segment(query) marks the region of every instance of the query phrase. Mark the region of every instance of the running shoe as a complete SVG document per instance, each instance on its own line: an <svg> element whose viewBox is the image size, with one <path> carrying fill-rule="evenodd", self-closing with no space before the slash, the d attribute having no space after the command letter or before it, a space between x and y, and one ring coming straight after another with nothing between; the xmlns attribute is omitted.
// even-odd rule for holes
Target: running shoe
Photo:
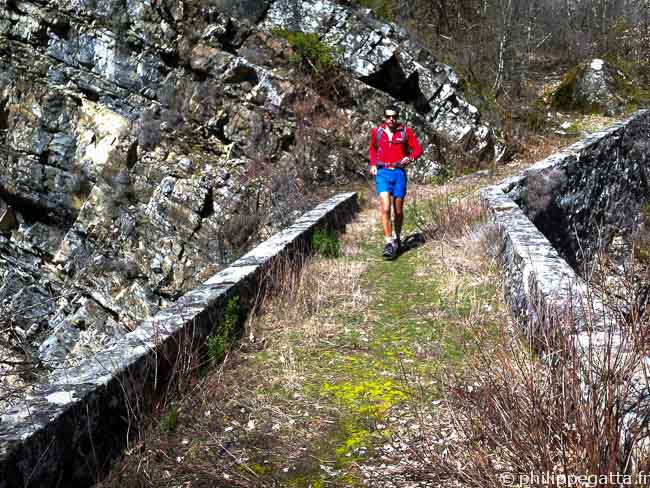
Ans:
<svg viewBox="0 0 650 488"><path fill-rule="evenodd" d="M384 258L393 259L396 255L396 247L391 243L387 243L384 248L383 252L383 256Z"/></svg>

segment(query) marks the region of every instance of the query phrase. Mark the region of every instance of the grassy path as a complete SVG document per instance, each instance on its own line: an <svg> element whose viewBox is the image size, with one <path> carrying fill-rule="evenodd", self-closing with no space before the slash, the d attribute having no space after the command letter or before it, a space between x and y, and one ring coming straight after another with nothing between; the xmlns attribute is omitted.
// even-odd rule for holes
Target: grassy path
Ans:
<svg viewBox="0 0 650 488"><path fill-rule="evenodd" d="M298 487L345 486L408 486L404 477L419 478L412 473L400 473L398 467L405 455L398 450L407 436L409 455L423 456L427 451L413 452L413 446L426 444L424 418L431 418L437 399L443 395L444 371L462 369L466 353L478 347L471 329L474 319L486 324L501 312L495 271L482 256L478 238L470 233L459 239L433 240L405 252L395 262L384 261L380 256L382 237L374 208L366 208L343 236L343 256L335 258L312 257L300 273L287 273L276 297L265 302L260 311L247 325L246 336L221 367L200 378L182 400L167 406L159 421L146 432L143 442L135 446L100 486L293 486ZM406 235L416 231L407 213Z"/></svg>
<svg viewBox="0 0 650 488"><path fill-rule="evenodd" d="M545 390L544 374L537 374L537 362L511 327L501 300L500 279L491 249L498 241L477 217L477 198L459 198L556 151L563 140L542 136L527 148L527 154L488 177L458 178L445 187L412 188L408 201L405 235L415 232L415 216L434 228L427 243L409 250L392 263L380 258L383 237L374 207L364 209L342 238L342 257L310 257L299 272L288 272L280 276L275 294L262 302L241 339L219 367L204 368L185 383L175 401L161 405L159 412L98 487L352 487L403 488L433 486L503 486L498 473L507 468L529 473L532 467L548 467L537 459L540 443L548 442L549 453L558 439L575 439L562 402L560 420L538 415L536 407L554 405L556 390ZM582 444L576 441L578 456L569 460L569 472L581 472ZM501 446L501 456L494 457L494 445Z"/></svg>

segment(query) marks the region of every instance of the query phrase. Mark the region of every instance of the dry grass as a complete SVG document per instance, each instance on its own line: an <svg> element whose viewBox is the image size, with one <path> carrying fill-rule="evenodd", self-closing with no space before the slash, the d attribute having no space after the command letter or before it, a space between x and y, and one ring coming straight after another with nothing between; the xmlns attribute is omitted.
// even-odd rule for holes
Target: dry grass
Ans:
<svg viewBox="0 0 650 488"><path fill-rule="evenodd" d="M498 264L492 255L486 253L486 246L498 246L498 242L493 234L494 229L490 224L478 223L468 230L463 237L439 242L434 246L428 246L428 253L430 260L424 267L426 272L426 268L445 269L446 273L445 279L441 284L440 292L452 303L469 302L479 315L492 305L486 302L495 303L495 297L489 296L459 296L460 294L481 291L487 287L499 291L501 279L497 268Z"/></svg>
<svg viewBox="0 0 650 488"><path fill-rule="evenodd" d="M467 196L445 193L445 187L440 194L421 199L416 196L409 208L416 227L421 234L428 240L434 239L439 240L448 240L462 236L477 222L483 219L485 215L477 194Z"/></svg>
<svg viewBox="0 0 650 488"><path fill-rule="evenodd" d="M359 277L366 266L349 258L354 246L344 245L345 255L337 259L307 258L301 263L285 263L276 268L271 285L246 325L246 332L237 348L231 350L219 368L203 377L195 377L189 382L192 386L182 400L168 404L166 410L144 433L141 441L129 449L124 459L100 486L192 486L270 486L262 479L267 466L259 459L266 459L279 471L293 469L308 447L336 422L336 412L305 397L302 389L311 376L309 351L328 346L340 327L335 315L347 310L364 309L368 300L361 291ZM178 420L168 427L169 412L176 412Z"/></svg>
<svg viewBox="0 0 650 488"><path fill-rule="evenodd" d="M280 271L270 292L263 301L257 313L248 324L248 329L253 336L262 336L286 343L288 334L301 334L304 340L303 345L312 345L335 334L338 327L335 320L335 316L347 310L357 310L367 306L368 300L361 290L359 278L366 268L364 263L349 259L350 253L358 250L349 245L343 247L344 257L337 259L308 258L298 270L294 267Z"/></svg>

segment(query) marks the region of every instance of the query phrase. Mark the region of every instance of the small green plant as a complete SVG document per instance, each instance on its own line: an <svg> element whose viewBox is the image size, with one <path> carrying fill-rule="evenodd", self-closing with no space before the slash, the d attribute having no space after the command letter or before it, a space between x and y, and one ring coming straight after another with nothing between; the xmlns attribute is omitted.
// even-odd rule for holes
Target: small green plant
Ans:
<svg viewBox="0 0 650 488"><path fill-rule="evenodd" d="M380 18L386 21L391 22L395 21L394 4L393 0L359 0L358 3L362 6L370 9Z"/></svg>
<svg viewBox="0 0 650 488"><path fill-rule="evenodd" d="M176 430L178 423L179 414L178 407L174 405L170 407L168 411L162 416L160 423L160 430L166 433L170 433Z"/></svg>
<svg viewBox="0 0 650 488"><path fill-rule="evenodd" d="M334 49L321 41L317 34L290 31L282 28L273 29L274 34L287 40L293 48L295 52L290 57L291 62L305 68L322 73L332 68L334 64L336 53Z"/></svg>
<svg viewBox="0 0 650 488"><path fill-rule="evenodd" d="M341 256L341 245L339 237L333 232L325 230L318 230L313 234L312 241L312 247L315 252L325 257L332 257L336 258Z"/></svg>
<svg viewBox="0 0 650 488"><path fill-rule="evenodd" d="M567 136L576 136L580 135L581 131L580 125L578 121L574 121L563 129Z"/></svg>
<svg viewBox="0 0 650 488"><path fill-rule="evenodd" d="M208 352L207 352L210 365L213 366L221 362L224 358L234 332L239 324L240 320L240 314L239 297L236 296L229 299L225 310L223 327L216 334L209 336L207 342Z"/></svg>
<svg viewBox="0 0 650 488"><path fill-rule="evenodd" d="M360 208L361 209L370 208L374 203L371 198L370 198L364 193L359 191L358 196L358 204Z"/></svg>
<svg viewBox="0 0 650 488"><path fill-rule="evenodd" d="M438 186L441 186L448 182L452 176L451 172L449 168L442 166L438 171L431 179L431 183Z"/></svg>

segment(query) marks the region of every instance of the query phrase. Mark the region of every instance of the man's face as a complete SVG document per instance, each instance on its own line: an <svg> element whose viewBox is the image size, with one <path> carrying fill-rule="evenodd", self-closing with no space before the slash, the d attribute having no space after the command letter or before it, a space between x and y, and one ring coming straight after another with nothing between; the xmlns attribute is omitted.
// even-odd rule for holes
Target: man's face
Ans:
<svg viewBox="0 0 650 488"><path fill-rule="evenodd" d="M396 112L388 110L389 111L386 111L384 115L384 119L386 124L391 130L394 129L397 124L397 118L398 116Z"/></svg>

